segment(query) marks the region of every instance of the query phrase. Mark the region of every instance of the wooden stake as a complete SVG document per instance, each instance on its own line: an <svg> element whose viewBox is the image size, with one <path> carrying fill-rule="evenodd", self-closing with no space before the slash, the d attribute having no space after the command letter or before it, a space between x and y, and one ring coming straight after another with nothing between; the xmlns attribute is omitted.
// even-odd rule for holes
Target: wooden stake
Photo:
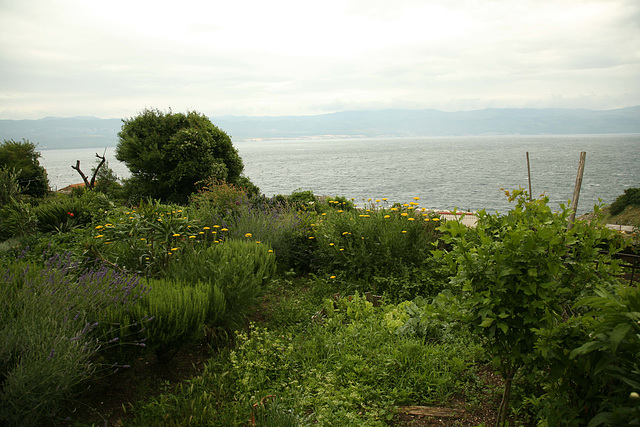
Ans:
<svg viewBox="0 0 640 427"><path fill-rule="evenodd" d="M529 156L529 152L526 152L527 163L528 175L529 196L529 200L532 201L532 195L531 178L530 165Z"/></svg>
<svg viewBox="0 0 640 427"><path fill-rule="evenodd" d="M578 204L579 195L581 187L586 158L586 152L581 152L578 170L573 196L571 203L571 212L569 217L569 221L567 230L570 230L573 226L573 222L574 222Z"/></svg>

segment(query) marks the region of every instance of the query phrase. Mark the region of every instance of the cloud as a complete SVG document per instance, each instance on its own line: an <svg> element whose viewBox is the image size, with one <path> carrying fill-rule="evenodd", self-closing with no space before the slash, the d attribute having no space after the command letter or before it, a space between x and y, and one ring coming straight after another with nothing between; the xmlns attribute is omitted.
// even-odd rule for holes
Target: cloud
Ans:
<svg viewBox="0 0 640 427"><path fill-rule="evenodd" d="M640 104L640 7L636 0L496 0L398 1L360 0L313 3L290 0L214 2L188 0L180 3L160 1L122 1L100 2L35 0L28 2L0 2L0 62L0 118L36 118L45 115L94 115L102 117L127 117L146 107L193 109L209 114L288 115L321 113L347 109L409 108L471 109L489 107L580 107L587 104L600 109Z"/></svg>

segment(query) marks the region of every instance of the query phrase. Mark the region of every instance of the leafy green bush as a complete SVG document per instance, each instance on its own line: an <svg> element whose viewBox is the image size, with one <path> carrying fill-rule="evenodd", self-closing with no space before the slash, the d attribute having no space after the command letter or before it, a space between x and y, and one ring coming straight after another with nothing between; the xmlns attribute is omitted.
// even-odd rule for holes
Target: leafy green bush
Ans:
<svg viewBox="0 0 640 427"><path fill-rule="evenodd" d="M17 175L18 183L21 188L21 192L30 196L41 197L49 193L49 184L46 170L39 164L40 153L36 151L36 144L24 139L22 141L4 140L0 147L0 168L9 168L16 171Z"/></svg>
<svg viewBox="0 0 640 427"><path fill-rule="evenodd" d="M213 299L206 320L209 326L232 330L242 325L248 315L255 307L262 293L262 287L272 276L275 272L275 259L273 252L267 244L260 244L250 240L244 241L232 239L210 246L195 247L176 252L174 261L167 266L166 276L191 284L206 283L212 288L210 295ZM220 292L225 298L220 306Z"/></svg>
<svg viewBox="0 0 640 427"><path fill-rule="evenodd" d="M181 207L174 205L166 205L155 201L149 200L140 204L137 209L122 209L111 211L106 221L95 226L93 232L93 241L90 245L90 252L92 256L101 260L105 260L122 268L147 276L160 277L176 251L205 239L212 239L211 234L205 234L197 224Z"/></svg>
<svg viewBox="0 0 640 427"><path fill-rule="evenodd" d="M609 209L611 215L617 215L623 212L627 206L632 205L636 206L640 206L640 188L629 188L624 190L624 194L620 195L610 206L610 211Z"/></svg>
<svg viewBox="0 0 640 427"><path fill-rule="evenodd" d="M468 314L467 321L470 328L483 338L485 347L505 380L504 394L499 413L498 424L506 419L511 385L520 369L526 366L531 370L539 361L536 350L539 331L551 328L564 321L576 299L595 289L598 284L605 286L615 283L616 268L607 264L608 259L599 253L600 246L612 242L612 231L576 221L569 231L566 226L570 210L563 206L561 212L555 213L547 206L548 197L529 202L525 191L517 190L509 197L517 202L516 207L504 215L490 215L481 210L476 228L468 228L457 222L448 222L441 228L445 233L443 239L454 246L446 257L457 274L451 283L462 292Z"/></svg>
<svg viewBox="0 0 640 427"><path fill-rule="evenodd" d="M74 228L84 226L92 222L92 213L91 209L83 200L66 196L62 196L49 199L33 208L33 214L37 217L37 230L45 233L54 232L66 232Z"/></svg>
<svg viewBox="0 0 640 427"><path fill-rule="evenodd" d="M288 271L292 269L299 272L307 272L312 270L314 262L313 243L308 240L312 220L309 212L292 210L288 204L265 198L252 198L249 203L240 206L235 217L225 222L229 230L227 235L232 238L241 239L248 233L252 234L252 239L269 244L275 253L279 271Z"/></svg>
<svg viewBox="0 0 640 427"><path fill-rule="evenodd" d="M22 191L18 183L18 173L13 169L6 166L0 166L0 208L12 201L17 201Z"/></svg>
<svg viewBox="0 0 640 427"><path fill-rule="evenodd" d="M391 282L380 278L400 278L408 282L418 279L429 281L430 273L439 276L437 262L428 262L429 258L440 233L437 230L440 218L424 212L416 212L414 203L398 208L385 208L375 204L356 211L338 210L320 214L312 238L316 243L316 251L319 263L323 271L329 274L356 281L369 282L374 278L384 291L389 291L392 296L414 298L409 293L400 289L391 289Z"/></svg>
<svg viewBox="0 0 640 427"><path fill-rule="evenodd" d="M135 307L136 318L149 318L153 320L147 325L147 347L155 351L159 361L165 362L171 359L175 353L182 345L195 342L204 336L204 330L205 320L208 315L213 302L218 302L219 310L224 310L224 302L219 292L215 293L211 286L207 284L198 283L190 285L172 279L148 279L143 282L150 290Z"/></svg>
<svg viewBox="0 0 640 427"><path fill-rule="evenodd" d="M114 310L123 318L144 292L135 279L104 268L96 270L80 271L69 258L55 255L43 266L23 261L12 264L0 276L3 285L0 289L0 421L3 425L41 425L45 422L55 420L65 400L80 390L77 386L92 379L97 372L111 369L116 366L100 366L95 355L107 353L114 343L125 340L124 336L109 336L110 325L102 323L102 317L107 310Z"/></svg>
<svg viewBox="0 0 640 427"><path fill-rule="evenodd" d="M245 205L248 201L248 196L244 190L234 185L211 178L202 182L202 187L190 197L190 206L194 215L205 223L216 223L228 218L232 218L237 215L241 205Z"/></svg>
<svg viewBox="0 0 640 427"><path fill-rule="evenodd" d="M227 134L211 123L207 117L194 111L185 114L169 112L165 113L155 109L145 109L137 117L124 120L116 151L116 158L125 163L133 176L125 182L125 187L132 186L145 197L152 197L177 203L184 203L188 201L188 196L196 190L194 183L212 177L234 184L240 177L244 167L241 159Z"/></svg>
<svg viewBox="0 0 640 427"><path fill-rule="evenodd" d="M33 208L30 203L20 200L14 200L0 208L0 239L4 240L13 237L18 237L33 234L37 228L37 219L33 211Z"/></svg>

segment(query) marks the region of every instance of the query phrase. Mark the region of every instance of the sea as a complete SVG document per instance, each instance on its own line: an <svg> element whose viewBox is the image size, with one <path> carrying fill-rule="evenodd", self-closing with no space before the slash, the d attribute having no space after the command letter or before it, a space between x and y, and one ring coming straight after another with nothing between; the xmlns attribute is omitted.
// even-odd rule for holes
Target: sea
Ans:
<svg viewBox="0 0 640 427"><path fill-rule="evenodd" d="M361 205L369 199L387 198L388 203L408 203L418 197L420 206L430 209L497 212L505 213L513 207L502 190L529 189L529 177L534 198L545 193L549 198L552 209L568 203L573 196L581 152L587 153L578 206L578 214L592 211L595 204L611 203L628 188L640 186L640 134L607 134L603 135L542 135L358 138L321 138L233 141L244 163L244 173L266 196L311 190L317 195L350 197ZM130 174L126 166L115 159L115 147L96 148L42 150L40 162L47 171L52 189L60 189L70 184L82 182L80 175L70 167L79 159L81 169L88 175L96 163L96 154L105 154L109 165L119 178L127 178Z"/></svg>

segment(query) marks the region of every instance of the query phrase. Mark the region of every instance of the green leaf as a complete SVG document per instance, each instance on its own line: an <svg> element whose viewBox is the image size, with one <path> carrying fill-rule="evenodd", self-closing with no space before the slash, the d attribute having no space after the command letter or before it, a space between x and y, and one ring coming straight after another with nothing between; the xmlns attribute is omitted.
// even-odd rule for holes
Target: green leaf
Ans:
<svg viewBox="0 0 640 427"><path fill-rule="evenodd" d="M629 331L632 327L628 324L623 323L616 326L611 333L610 338L610 346L612 353L616 353L619 344Z"/></svg>
<svg viewBox="0 0 640 427"><path fill-rule="evenodd" d="M480 325L480 327L485 327L483 328L489 327L492 325L495 320L496 319L492 318L486 317Z"/></svg>
<svg viewBox="0 0 640 427"><path fill-rule="evenodd" d="M570 359L574 359L576 356L586 354L592 351L600 348L604 345L602 342L598 341L593 341L586 343L579 347L573 350L570 354Z"/></svg>
<svg viewBox="0 0 640 427"><path fill-rule="evenodd" d="M497 325L497 327L501 329L503 333L507 334L508 330L509 329L507 324L503 322L498 322Z"/></svg>

